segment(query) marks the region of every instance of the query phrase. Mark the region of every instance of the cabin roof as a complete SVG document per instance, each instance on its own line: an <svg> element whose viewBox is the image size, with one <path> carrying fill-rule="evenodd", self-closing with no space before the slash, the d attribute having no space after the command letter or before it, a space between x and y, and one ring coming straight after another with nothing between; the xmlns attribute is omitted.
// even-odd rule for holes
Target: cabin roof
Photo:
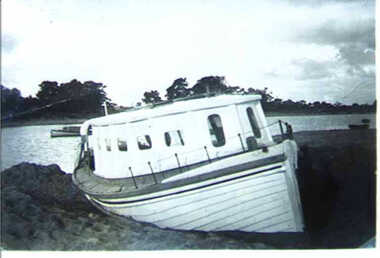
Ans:
<svg viewBox="0 0 380 258"><path fill-rule="evenodd" d="M153 118L179 114L206 109L210 109L240 103L256 101L261 99L261 95L217 95L217 96L192 99L187 99L155 105L150 105L137 109L92 119L85 122L85 124L89 125L100 126L121 124L141 121Z"/></svg>

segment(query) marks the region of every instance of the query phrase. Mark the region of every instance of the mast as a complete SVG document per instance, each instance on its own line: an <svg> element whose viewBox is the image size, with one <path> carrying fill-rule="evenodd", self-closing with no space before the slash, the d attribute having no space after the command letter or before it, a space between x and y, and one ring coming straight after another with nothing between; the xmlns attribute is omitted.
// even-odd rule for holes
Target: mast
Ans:
<svg viewBox="0 0 380 258"><path fill-rule="evenodd" d="M104 111L106 117L108 114L107 106L107 102L106 101L101 105L104 106Z"/></svg>

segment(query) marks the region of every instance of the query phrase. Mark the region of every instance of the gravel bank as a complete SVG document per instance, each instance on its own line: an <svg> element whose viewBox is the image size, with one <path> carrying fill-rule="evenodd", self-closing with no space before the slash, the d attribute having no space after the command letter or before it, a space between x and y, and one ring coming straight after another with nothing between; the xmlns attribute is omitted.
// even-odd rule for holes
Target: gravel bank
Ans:
<svg viewBox="0 0 380 258"><path fill-rule="evenodd" d="M71 175L64 173L57 165L43 166L27 163L23 163L1 172L1 247L10 250L158 250L191 249L292 249L335 248L356 248L375 236L375 172L376 159L375 130L356 131L340 130L338 131L304 132L295 133L295 137L301 149L299 157L299 182L303 204L306 229L306 233L287 233L265 234L234 232L207 233L203 232L189 232L160 229L154 226L125 219L106 215L93 208L78 190L71 182Z"/></svg>

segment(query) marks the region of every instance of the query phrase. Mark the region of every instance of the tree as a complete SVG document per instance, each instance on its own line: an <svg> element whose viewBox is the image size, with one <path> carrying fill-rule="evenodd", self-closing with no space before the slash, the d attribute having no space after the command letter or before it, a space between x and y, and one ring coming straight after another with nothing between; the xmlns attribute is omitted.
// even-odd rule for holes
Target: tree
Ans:
<svg viewBox="0 0 380 258"><path fill-rule="evenodd" d="M262 100L262 104L271 102L274 98L272 95L273 93L269 91L269 90L266 86L263 90L259 89L255 89L250 87L250 89L249 87L245 93L246 94L256 94L261 95Z"/></svg>
<svg viewBox="0 0 380 258"><path fill-rule="evenodd" d="M0 85L1 93L1 115L4 116L12 116L18 112L22 111L23 97L22 99L21 94L19 90L15 88L11 89L6 88L2 85Z"/></svg>
<svg viewBox="0 0 380 258"><path fill-rule="evenodd" d="M40 104L46 106L51 105L50 112L57 113L101 113L103 109L101 104L110 99L108 99L104 90L107 87L101 83L97 83L92 81L87 81L82 83L74 78L72 81L58 85L58 83L54 81L44 81L39 85L40 89L36 95Z"/></svg>
<svg viewBox="0 0 380 258"><path fill-rule="evenodd" d="M156 103L162 101L161 97L159 96L159 92L156 90L151 90L153 91L145 92L144 94L144 98L142 100L145 104L152 103Z"/></svg>
<svg viewBox="0 0 380 258"><path fill-rule="evenodd" d="M188 85L186 78L179 78L175 80L174 80L172 84L169 88L166 89L167 94L164 96L166 96L168 100L174 100L172 99L182 98L187 96L190 95L190 91L191 90L187 89Z"/></svg>
<svg viewBox="0 0 380 258"><path fill-rule="evenodd" d="M227 88L228 88L225 82L225 77L223 76L206 76L208 77L204 77L197 81L197 82L191 89L193 94L216 93L224 93Z"/></svg>
<svg viewBox="0 0 380 258"><path fill-rule="evenodd" d="M23 103L23 110L31 110L38 107L39 105L40 107L40 103L38 99L29 95L28 97L24 98Z"/></svg>
<svg viewBox="0 0 380 258"><path fill-rule="evenodd" d="M85 103L84 102L86 108L87 106L87 110L91 112L103 112L103 106L102 106L105 101L111 106L113 106L114 105L108 97L105 91L106 86L102 83L99 83L91 81L87 81L83 83L80 93L82 97L82 102L84 99Z"/></svg>
<svg viewBox="0 0 380 258"><path fill-rule="evenodd" d="M52 103L58 100L59 100L60 96L59 92L58 83L55 81L44 81L39 84L39 86L40 88L36 95L41 104L43 105Z"/></svg>
<svg viewBox="0 0 380 258"><path fill-rule="evenodd" d="M244 88L240 88L240 86L227 86L224 91L223 93L230 94L231 94L238 93L236 94L242 93L240 94L244 93Z"/></svg>

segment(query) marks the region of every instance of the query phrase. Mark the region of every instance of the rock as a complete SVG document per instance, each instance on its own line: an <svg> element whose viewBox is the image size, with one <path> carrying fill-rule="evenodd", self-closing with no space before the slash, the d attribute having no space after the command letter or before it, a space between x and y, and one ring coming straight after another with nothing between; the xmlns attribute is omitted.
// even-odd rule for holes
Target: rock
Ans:
<svg viewBox="0 0 380 258"><path fill-rule="evenodd" d="M92 207L87 200L72 183L71 174L67 174L64 172L56 165L43 166L29 163L22 163L2 172L2 187L6 189L6 188L11 186L16 187L17 191L29 195L40 202L46 204L58 204L68 206L65 208L80 206L84 208ZM7 196L13 196L17 193L14 193Z"/></svg>
<svg viewBox="0 0 380 258"><path fill-rule="evenodd" d="M3 236L4 246L16 249L36 249L33 247L43 248L47 249L57 247L64 247L60 242L64 242L62 236L63 232L71 230L71 225L65 222L71 217L77 219L80 214L86 214L90 211L94 214L99 213L87 200L72 183L71 179L71 175L64 172L56 165L44 166L28 163L22 163L1 172L1 190L2 200L1 205L2 225L5 232ZM51 235L42 232L52 232Z"/></svg>

